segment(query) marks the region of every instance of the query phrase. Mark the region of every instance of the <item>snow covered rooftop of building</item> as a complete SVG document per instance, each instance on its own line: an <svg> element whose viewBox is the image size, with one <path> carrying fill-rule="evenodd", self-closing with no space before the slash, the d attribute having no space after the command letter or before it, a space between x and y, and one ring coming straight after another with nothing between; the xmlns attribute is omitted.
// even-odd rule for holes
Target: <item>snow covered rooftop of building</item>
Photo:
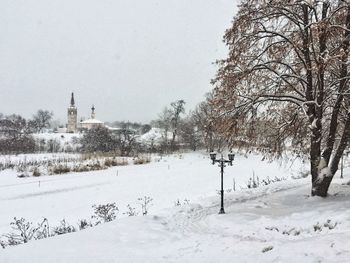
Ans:
<svg viewBox="0 0 350 263"><path fill-rule="evenodd" d="M106 128L107 128L112 131L118 131L123 129L121 128L115 127L111 127L107 125L106 124Z"/></svg>
<svg viewBox="0 0 350 263"><path fill-rule="evenodd" d="M90 118L90 119L85 120L80 122L82 124L103 124L105 123L99 120Z"/></svg>

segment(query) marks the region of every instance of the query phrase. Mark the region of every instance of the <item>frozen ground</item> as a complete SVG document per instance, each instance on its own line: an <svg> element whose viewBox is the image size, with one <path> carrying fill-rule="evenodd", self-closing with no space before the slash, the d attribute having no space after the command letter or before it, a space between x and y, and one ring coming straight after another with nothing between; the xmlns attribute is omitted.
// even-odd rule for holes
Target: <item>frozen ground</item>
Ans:
<svg viewBox="0 0 350 263"><path fill-rule="evenodd" d="M14 216L26 218L33 221L39 221L44 216L50 220L51 224L63 218L72 223L81 218L88 218L92 213L91 205L115 201L121 210L116 221L75 233L32 242L0 251L0 262L197 262L347 262L350 257L350 202L350 187L337 180L331 187L331 197L324 199L309 197L309 178L296 180L291 179L255 189L242 189L253 172L260 178L279 176L289 177L300 172L300 163L285 167L281 167L276 163L261 162L261 156L237 157L233 167L227 167L225 177L225 189L232 188L232 178L236 177L236 192L226 193L226 215L217 215L219 196L215 193L219 186L219 168L210 164L209 159L200 154L186 154L181 157L173 156L146 165L117 167L104 171L34 178L19 179L10 171L0 172L0 228L1 232L9 230L8 225ZM122 216L127 204L137 207L137 198L146 195L154 199L149 216L128 217ZM173 203L177 200L189 199L190 203L175 208ZM40 188L37 180L41 180Z"/></svg>

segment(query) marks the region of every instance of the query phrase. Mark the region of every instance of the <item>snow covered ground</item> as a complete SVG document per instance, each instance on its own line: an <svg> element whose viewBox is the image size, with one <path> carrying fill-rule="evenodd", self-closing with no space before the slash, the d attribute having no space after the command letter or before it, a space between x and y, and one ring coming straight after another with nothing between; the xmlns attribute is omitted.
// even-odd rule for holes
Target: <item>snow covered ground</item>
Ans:
<svg viewBox="0 0 350 263"><path fill-rule="evenodd" d="M37 162L49 160L53 161L67 159L77 159L81 156L79 154L67 153L61 152L63 153L54 153L50 154L46 153L26 154L10 155L0 155L0 162L1 164L10 163L16 164L24 162L32 162L39 161Z"/></svg>
<svg viewBox="0 0 350 263"><path fill-rule="evenodd" d="M118 220L74 233L58 236L0 250L0 262L201 262L347 262L350 257L350 187L338 179L331 187L331 196L326 199L310 197L309 178L294 180L289 178L300 173L304 165L295 161L293 165L281 166L275 162L261 161L261 156L254 155L237 157L233 166L225 168L225 201L226 215L218 215L219 207L219 197L216 192L219 188L219 167L210 165L210 161L205 155L195 153L167 157L146 165L117 167L102 171L33 178L16 178L11 170L0 172L0 233L9 232L9 223L15 215L38 223L45 215L53 225L63 218L72 224L83 218L88 218L92 213L91 205L116 202L120 210ZM138 208L137 197L148 196L153 197L153 205L149 210L149 216L125 217L126 204ZM285 176L290 179L254 189L244 189L253 173L261 179ZM233 186L233 178L235 178L237 192L229 191ZM173 206L177 200L181 202L181 206ZM190 200L188 204L183 202L186 199ZM345 178L349 171L345 170Z"/></svg>

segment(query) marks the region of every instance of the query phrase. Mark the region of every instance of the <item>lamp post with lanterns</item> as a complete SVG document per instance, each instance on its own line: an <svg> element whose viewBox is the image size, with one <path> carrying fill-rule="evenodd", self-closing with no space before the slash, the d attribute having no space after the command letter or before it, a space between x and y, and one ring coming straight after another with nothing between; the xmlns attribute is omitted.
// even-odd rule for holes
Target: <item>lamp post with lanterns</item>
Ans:
<svg viewBox="0 0 350 263"><path fill-rule="evenodd" d="M219 214L223 214L225 213L224 208L224 196L223 181L224 167L226 167L225 163L226 164L227 163L231 166L232 166L235 155L232 151L228 154L228 160L226 160L224 159L222 153L220 159L216 159L216 154L215 152L211 152L210 155L211 161L212 159L212 164L219 163L219 167L221 168L221 192L220 190L221 196L221 207L219 213Z"/></svg>

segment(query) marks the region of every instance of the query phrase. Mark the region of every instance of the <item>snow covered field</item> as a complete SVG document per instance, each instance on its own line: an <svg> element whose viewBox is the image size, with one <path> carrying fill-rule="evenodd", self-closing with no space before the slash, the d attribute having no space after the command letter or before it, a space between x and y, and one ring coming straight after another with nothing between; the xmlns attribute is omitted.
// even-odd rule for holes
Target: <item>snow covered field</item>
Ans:
<svg viewBox="0 0 350 263"><path fill-rule="evenodd" d="M261 161L261 156L251 155L247 158L243 156L237 156L233 166L225 168L225 202L226 215L218 215L219 207L219 168L210 164L209 158L205 154L193 153L156 159L149 165L114 167L108 170L34 178L17 178L12 170L0 171L0 234L10 231L9 224L15 215L37 223L45 216L53 226L64 218L73 225L81 218L89 218L92 213L91 205L116 202L119 208L118 220L74 233L58 236L0 250L0 262L201 262L347 262L350 257L350 202L350 187L337 178L331 187L330 192L333 196L326 199L314 198L309 196L310 189L309 178L294 180L289 177L299 174L303 166L299 161L291 165L281 166L276 162ZM149 195L154 200L147 216L127 217L123 214L128 204L139 209L137 198ZM288 177L287 180L254 189L244 189L253 173L261 180L267 177ZM236 192L231 191L234 177L236 182ZM177 200L181 202L181 206L174 205ZM349 173L345 169L345 179Z"/></svg>

